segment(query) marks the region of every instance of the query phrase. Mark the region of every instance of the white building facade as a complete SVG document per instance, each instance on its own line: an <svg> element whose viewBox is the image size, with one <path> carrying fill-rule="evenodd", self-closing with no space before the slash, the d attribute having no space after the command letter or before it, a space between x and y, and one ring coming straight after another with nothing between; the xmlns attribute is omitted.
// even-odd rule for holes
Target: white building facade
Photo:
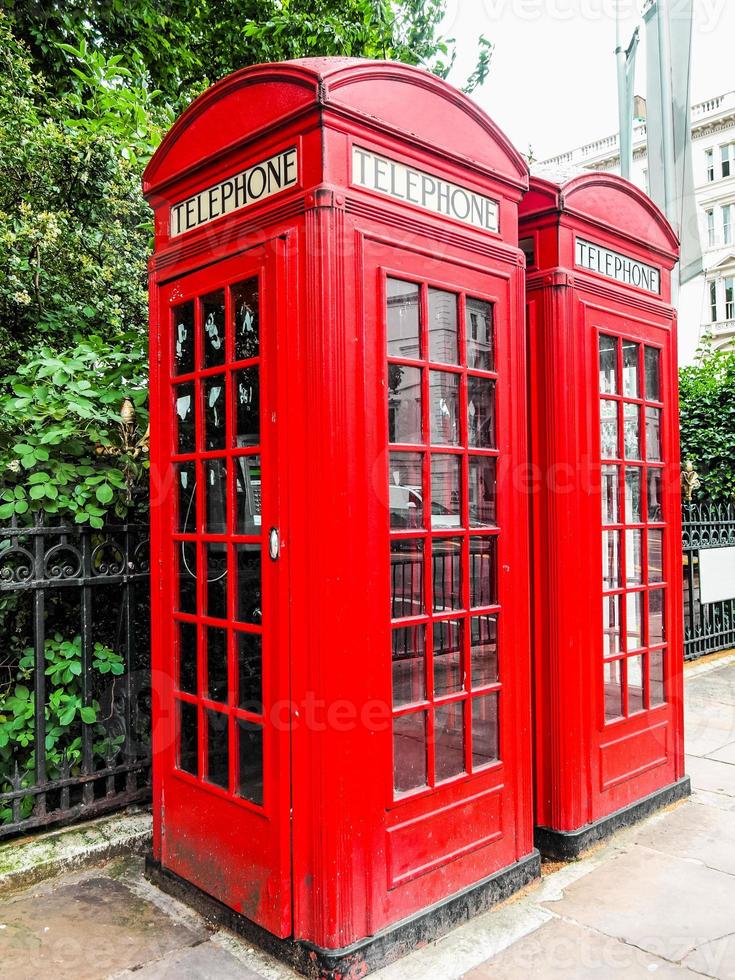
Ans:
<svg viewBox="0 0 735 980"><path fill-rule="evenodd" d="M679 297L679 359L681 364L691 363L701 342L709 337L713 346L722 349L735 349L735 90L692 107L692 139L696 205L704 262L704 274L683 285ZM537 171L578 169L619 173L618 135L614 134L534 165ZM648 169L645 121L639 120L634 129L632 181L648 192Z"/></svg>

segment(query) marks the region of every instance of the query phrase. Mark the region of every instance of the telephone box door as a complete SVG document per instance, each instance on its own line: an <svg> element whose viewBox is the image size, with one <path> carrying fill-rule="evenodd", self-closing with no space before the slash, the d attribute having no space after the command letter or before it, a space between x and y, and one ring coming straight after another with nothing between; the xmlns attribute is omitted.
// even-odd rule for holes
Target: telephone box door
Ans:
<svg viewBox="0 0 735 980"><path fill-rule="evenodd" d="M163 563L159 611L164 650L161 663L170 729L159 750L162 806L161 864L281 937L291 933L289 748L285 535L278 479L283 448L283 415L279 401L285 389L275 328L281 264L278 245L264 253L240 255L165 284L159 294L160 365L163 418L159 435L162 471L170 473L159 531Z"/></svg>

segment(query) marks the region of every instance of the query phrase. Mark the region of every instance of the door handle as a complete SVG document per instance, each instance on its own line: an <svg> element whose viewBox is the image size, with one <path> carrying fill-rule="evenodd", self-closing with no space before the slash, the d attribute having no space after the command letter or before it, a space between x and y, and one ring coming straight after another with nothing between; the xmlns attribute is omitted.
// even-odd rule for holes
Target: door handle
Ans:
<svg viewBox="0 0 735 980"><path fill-rule="evenodd" d="M272 527L269 532L269 555L271 560L275 561L279 558L280 550L280 538L278 528Z"/></svg>

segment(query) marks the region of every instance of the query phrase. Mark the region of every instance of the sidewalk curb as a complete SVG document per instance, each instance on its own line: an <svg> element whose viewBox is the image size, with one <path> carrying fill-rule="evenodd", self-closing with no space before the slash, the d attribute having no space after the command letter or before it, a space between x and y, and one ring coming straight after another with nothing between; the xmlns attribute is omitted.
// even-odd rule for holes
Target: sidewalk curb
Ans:
<svg viewBox="0 0 735 980"><path fill-rule="evenodd" d="M149 812L139 810L104 817L83 824L57 830L38 836L10 840L0 845L0 896L62 874L83 869L118 856L130 854L144 854L151 848L152 820Z"/></svg>

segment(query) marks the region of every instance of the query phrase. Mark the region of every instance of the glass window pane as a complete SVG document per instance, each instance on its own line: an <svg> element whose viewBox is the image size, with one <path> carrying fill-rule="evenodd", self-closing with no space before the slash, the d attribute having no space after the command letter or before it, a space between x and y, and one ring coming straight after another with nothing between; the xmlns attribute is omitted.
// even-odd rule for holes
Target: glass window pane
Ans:
<svg viewBox="0 0 735 980"><path fill-rule="evenodd" d="M472 688L477 688L496 683L499 679L498 662L497 616L488 615L471 617L470 622L471 656L471 680Z"/></svg>
<svg viewBox="0 0 735 980"><path fill-rule="evenodd" d="M620 588L620 531L604 531L602 535L602 566L603 590L608 591Z"/></svg>
<svg viewBox="0 0 735 980"><path fill-rule="evenodd" d="M469 446L488 449L496 447L495 416L495 382L487 379L468 376L467 381L467 391L468 405L467 409L468 439Z"/></svg>
<svg viewBox="0 0 735 980"><path fill-rule="evenodd" d="M207 626L206 631L207 687L206 696L211 700L226 703L228 692L227 643L227 630Z"/></svg>
<svg viewBox="0 0 735 980"><path fill-rule="evenodd" d="M389 492L390 526L394 529L404 529L419 528L423 526L423 455L418 453L394 453L390 453L389 470Z"/></svg>
<svg viewBox="0 0 735 980"><path fill-rule="evenodd" d="M621 652L621 595L603 597L603 653L606 658L617 655Z"/></svg>
<svg viewBox="0 0 735 980"><path fill-rule="evenodd" d="M173 318L174 342L174 374L180 375L193 372L195 368L194 302L190 301L175 307L172 312Z"/></svg>
<svg viewBox="0 0 735 980"><path fill-rule="evenodd" d="M628 586L643 584L642 552L642 530L626 530L626 581Z"/></svg>
<svg viewBox="0 0 735 980"><path fill-rule="evenodd" d="M198 709L196 705L181 701L178 704L179 726L179 738L177 766L181 770L198 777Z"/></svg>
<svg viewBox="0 0 735 980"><path fill-rule="evenodd" d="M231 293L234 324L235 361L239 361L259 356L259 311L258 278L252 278L234 286Z"/></svg>
<svg viewBox="0 0 735 980"><path fill-rule="evenodd" d="M387 299L387 352L389 356L404 358L420 358L419 329L419 285L389 278L386 283Z"/></svg>
<svg viewBox="0 0 735 980"><path fill-rule="evenodd" d="M457 299L456 294L433 288L428 289L428 307L429 321L428 326L429 360L441 363L458 364L458 332Z"/></svg>
<svg viewBox="0 0 735 980"><path fill-rule="evenodd" d="M661 402L660 367L660 350L657 348L645 347L645 396L647 400L657 401Z"/></svg>
<svg viewBox="0 0 735 980"><path fill-rule="evenodd" d="M474 770L499 760L498 692L490 694L472 698L472 765Z"/></svg>
<svg viewBox="0 0 735 980"><path fill-rule="evenodd" d="M638 405L629 403L624 403L624 455L625 459L641 459L640 438L640 409Z"/></svg>
<svg viewBox="0 0 735 980"><path fill-rule="evenodd" d="M258 367L254 366L235 372L235 384L236 421L235 442L236 447L241 448L256 446L260 441L260 402L259 371Z"/></svg>
<svg viewBox="0 0 735 980"><path fill-rule="evenodd" d="M177 433L177 453L182 454L195 452L195 400L194 395L195 387L193 382L175 386L174 392Z"/></svg>
<svg viewBox="0 0 735 980"><path fill-rule="evenodd" d="M250 623L258 625L262 623L261 555L260 545L254 544L242 544L236 546L237 578L235 608L236 618L239 622Z"/></svg>
<svg viewBox="0 0 735 980"><path fill-rule="evenodd" d="M640 345L628 340L623 340L622 346L623 350L623 394L627 397L639 397L639 359Z"/></svg>
<svg viewBox="0 0 735 980"><path fill-rule="evenodd" d="M656 645L664 642L666 638L665 631L665 618L664 601L665 593L663 589L650 590L648 594L649 626L649 645Z"/></svg>
<svg viewBox="0 0 735 980"><path fill-rule="evenodd" d="M617 338L601 335L599 339L599 364L600 394L617 394L617 371L618 343Z"/></svg>
<svg viewBox="0 0 735 980"><path fill-rule="evenodd" d="M235 638L238 669L238 704L240 708L258 714L262 712L262 637L257 634L235 631Z"/></svg>
<svg viewBox="0 0 735 980"><path fill-rule="evenodd" d="M600 403L601 423L601 455L603 459L608 458L619 458L618 437L618 410L617 403L603 398Z"/></svg>
<svg viewBox="0 0 735 980"><path fill-rule="evenodd" d="M229 789L229 755L228 714L210 709L206 711L208 736L207 745L207 781L225 789Z"/></svg>
<svg viewBox="0 0 735 980"><path fill-rule="evenodd" d="M648 469L648 522L663 522L663 498L662 471L658 469Z"/></svg>
<svg viewBox="0 0 735 980"><path fill-rule="evenodd" d="M197 547L194 542L174 542L176 563L178 571L178 600L176 607L177 611L193 614L197 613L197 591L198 561Z"/></svg>
<svg viewBox="0 0 735 980"><path fill-rule="evenodd" d="M212 378L205 379L203 383L205 432L205 450L213 450L224 449L226 444L225 415L225 380L223 375L219 375Z"/></svg>
<svg viewBox="0 0 735 980"><path fill-rule="evenodd" d="M175 472L177 476L178 493L177 498L177 507L176 530L181 533L196 533L197 527L196 498L196 467L194 462L175 464Z"/></svg>
<svg viewBox="0 0 735 980"><path fill-rule="evenodd" d="M207 460L204 465L206 485L206 511L205 532L211 534L226 534L227 526L227 461L223 459Z"/></svg>
<svg viewBox="0 0 735 980"><path fill-rule="evenodd" d="M610 721L622 717L622 690L620 660L606 662L603 667L604 675L604 690L605 720Z"/></svg>
<svg viewBox="0 0 735 980"><path fill-rule="evenodd" d="M466 301L466 333L467 365L470 369L485 370L494 370L493 307L491 303L481 300L468 297Z"/></svg>
<svg viewBox="0 0 735 980"><path fill-rule="evenodd" d="M198 692L198 665L197 661L198 631L196 624L180 621L177 625L178 641L178 689L196 696Z"/></svg>
<svg viewBox="0 0 735 980"><path fill-rule="evenodd" d="M662 457L661 450L661 409L648 406L646 408L646 445L647 459L650 461L661 461Z"/></svg>
<svg viewBox="0 0 735 980"><path fill-rule="evenodd" d="M456 702L451 704L438 706L434 710L435 781L440 782L465 772L464 749L464 702Z"/></svg>
<svg viewBox="0 0 735 980"><path fill-rule="evenodd" d="M462 650L464 645L463 640L464 634L463 621L457 620L449 621L435 621L433 625L433 664L434 696L437 697L458 692L463 688Z"/></svg>
<svg viewBox="0 0 735 980"><path fill-rule="evenodd" d="M460 469L461 459L458 455L435 455L431 455L431 494L432 498L431 513L431 523L433 529L458 527L462 524L461 515Z"/></svg>
<svg viewBox="0 0 735 980"><path fill-rule="evenodd" d="M649 583L657 583L663 581L663 530L648 530L648 579Z"/></svg>
<svg viewBox="0 0 735 980"><path fill-rule="evenodd" d="M626 613L627 621L626 626L627 640L627 644L626 648L629 652L641 648L643 644L643 603L644 593L640 592L628 593L626 597Z"/></svg>
<svg viewBox="0 0 735 980"><path fill-rule="evenodd" d="M497 491L496 464L495 458L489 457L469 456L469 519L470 527L476 528L487 527L493 527L497 525L497 510L496 495Z"/></svg>
<svg viewBox="0 0 735 980"><path fill-rule="evenodd" d="M236 506L237 534L255 534L260 530L262 522L261 511L262 483L261 459L260 455L237 456L233 461L236 484Z"/></svg>
<svg viewBox="0 0 735 980"><path fill-rule="evenodd" d="M225 299L223 290L219 290L202 298L201 303L204 361L204 367L209 368L224 364L226 359L225 338Z"/></svg>
<svg viewBox="0 0 735 980"><path fill-rule="evenodd" d="M427 783L426 732L426 713L421 711L393 718L394 772L394 787L397 794L424 787Z"/></svg>
<svg viewBox="0 0 735 980"><path fill-rule="evenodd" d="M654 651L649 654L650 676L650 703L651 707L665 703L665 689L664 666L665 650Z"/></svg>
<svg viewBox="0 0 735 980"><path fill-rule="evenodd" d="M493 536L482 537L472 536L470 540L470 602L472 607L483 607L497 604L497 538Z"/></svg>
<svg viewBox="0 0 735 980"><path fill-rule="evenodd" d="M205 545L207 578L206 585L206 615L214 618L227 619L227 546L223 543L209 543Z"/></svg>
<svg viewBox="0 0 735 980"><path fill-rule="evenodd" d="M431 371L429 376L430 382L430 417L431 443L439 445L458 445L460 440L459 415L459 376L441 371Z"/></svg>
<svg viewBox="0 0 735 980"><path fill-rule="evenodd" d="M393 619L423 614L424 610L424 548L423 541L416 539L400 539L391 542L391 615Z"/></svg>
<svg viewBox="0 0 735 980"><path fill-rule="evenodd" d="M389 442L400 444L420 444L423 440L422 405L422 392L421 388L422 374L421 369L400 365L388 364L388 416Z"/></svg>
<svg viewBox="0 0 735 980"><path fill-rule="evenodd" d="M263 805L263 729L261 725L246 720L238 720L238 740L239 744L238 759L238 795L258 805Z"/></svg>
<svg viewBox="0 0 735 980"><path fill-rule="evenodd" d="M463 607L462 595L462 538L449 538L447 539L436 539L432 542L433 564L433 606L435 613Z"/></svg>
<svg viewBox="0 0 735 980"><path fill-rule="evenodd" d="M627 676L628 715L644 710L645 706L644 695L644 656L637 656L626 659Z"/></svg>
<svg viewBox="0 0 735 980"><path fill-rule="evenodd" d="M425 627L421 625L394 629L392 633L392 660L393 706L397 707L426 700L425 655Z"/></svg>
<svg viewBox="0 0 735 980"><path fill-rule="evenodd" d="M619 523L619 497L618 482L619 466L602 466L602 525L609 525Z"/></svg>
<svg viewBox="0 0 735 980"><path fill-rule="evenodd" d="M625 474L625 485L626 523L633 524L642 522L641 492L641 468L637 467L626 467Z"/></svg>

